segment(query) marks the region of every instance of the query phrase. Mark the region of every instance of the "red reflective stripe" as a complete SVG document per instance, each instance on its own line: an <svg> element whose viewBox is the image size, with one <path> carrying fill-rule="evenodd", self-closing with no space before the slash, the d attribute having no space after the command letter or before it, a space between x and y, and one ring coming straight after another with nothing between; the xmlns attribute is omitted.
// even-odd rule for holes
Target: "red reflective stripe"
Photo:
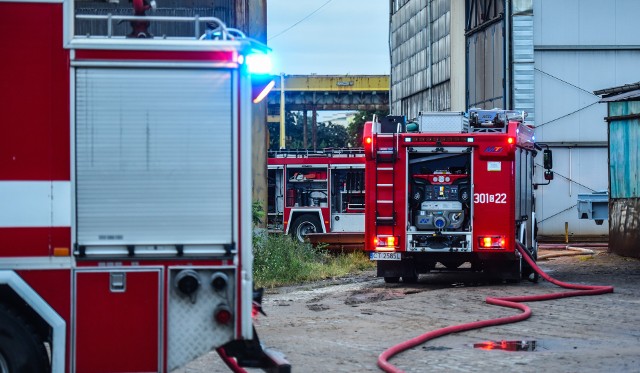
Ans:
<svg viewBox="0 0 640 373"><path fill-rule="evenodd" d="M0 257L5 257L20 256L25 257L48 256L52 256L54 247L66 247L71 250L71 227L43 227L41 228L0 228Z"/></svg>
<svg viewBox="0 0 640 373"><path fill-rule="evenodd" d="M75 56L75 60L138 60L161 61L190 61L235 63L237 59L237 52L232 50L226 51L154 51L106 50L76 50Z"/></svg>

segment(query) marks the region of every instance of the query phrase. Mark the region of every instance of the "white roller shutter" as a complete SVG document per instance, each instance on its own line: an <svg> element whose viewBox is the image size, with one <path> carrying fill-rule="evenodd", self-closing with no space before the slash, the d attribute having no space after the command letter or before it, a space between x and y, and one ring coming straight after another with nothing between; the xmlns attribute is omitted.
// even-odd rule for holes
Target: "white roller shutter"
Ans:
<svg viewBox="0 0 640 373"><path fill-rule="evenodd" d="M226 244L232 242L232 211L233 191L232 168L233 104L231 71L225 70L191 70L116 68L77 68L76 73L76 190L77 244L85 245Z"/></svg>

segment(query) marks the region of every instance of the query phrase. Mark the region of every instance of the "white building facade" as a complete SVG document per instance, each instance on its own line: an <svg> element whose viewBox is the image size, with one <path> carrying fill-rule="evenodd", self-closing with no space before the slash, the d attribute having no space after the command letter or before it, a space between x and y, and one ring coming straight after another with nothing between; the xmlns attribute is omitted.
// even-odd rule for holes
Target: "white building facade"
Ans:
<svg viewBox="0 0 640 373"><path fill-rule="evenodd" d="M591 220L579 220L577 210L577 195L607 189L607 148L606 105L597 104L598 98L592 91L640 81L640 39L635 20L640 11L639 0L390 0L391 94L391 113L413 117L420 111L443 110L466 110L471 107L498 107L527 111L536 128L537 142L549 144L554 153L555 178L550 185L538 187L536 204L539 235L561 237L566 233L575 240L608 235L608 223L598 226Z"/></svg>

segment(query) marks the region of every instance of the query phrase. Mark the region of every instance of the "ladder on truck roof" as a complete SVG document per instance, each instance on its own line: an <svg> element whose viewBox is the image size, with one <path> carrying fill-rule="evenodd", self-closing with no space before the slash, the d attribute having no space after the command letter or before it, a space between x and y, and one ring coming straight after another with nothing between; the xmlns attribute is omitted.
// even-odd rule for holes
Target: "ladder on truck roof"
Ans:
<svg viewBox="0 0 640 373"><path fill-rule="evenodd" d="M376 148L375 167L376 167L375 180L376 214L376 226L385 225L395 225L396 221L394 190L395 168L395 163L397 156L397 148L395 146L388 148ZM377 134L378 141L382 138L391 138L392 142L396 140L394 134Z"/></svg>
<svg viewBox="0 0 640 373"><path fill-rule="evenodd" d="M380 131L377 135L376 141L375 164L376 170L375 174L376 232L377 236L377 226L392 226L392 235L395 235L395 228L397 220L397 215L395 205L395 167L398 154L397 138L398 126L404 126L404 117L387 116L386 118L382 118L384 123L380 123Z"/></svg>

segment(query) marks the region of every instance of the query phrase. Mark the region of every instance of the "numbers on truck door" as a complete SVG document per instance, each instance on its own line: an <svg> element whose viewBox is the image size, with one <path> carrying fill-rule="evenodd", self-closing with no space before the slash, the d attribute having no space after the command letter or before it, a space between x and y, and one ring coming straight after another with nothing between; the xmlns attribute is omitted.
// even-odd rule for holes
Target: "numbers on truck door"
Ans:
<svg viewBox="0 0 640 373"><path fill-rule="evenodd" d="M498 204L507 204L507 193L474 193L474 203L477 204L495 203Z"/></svg>

